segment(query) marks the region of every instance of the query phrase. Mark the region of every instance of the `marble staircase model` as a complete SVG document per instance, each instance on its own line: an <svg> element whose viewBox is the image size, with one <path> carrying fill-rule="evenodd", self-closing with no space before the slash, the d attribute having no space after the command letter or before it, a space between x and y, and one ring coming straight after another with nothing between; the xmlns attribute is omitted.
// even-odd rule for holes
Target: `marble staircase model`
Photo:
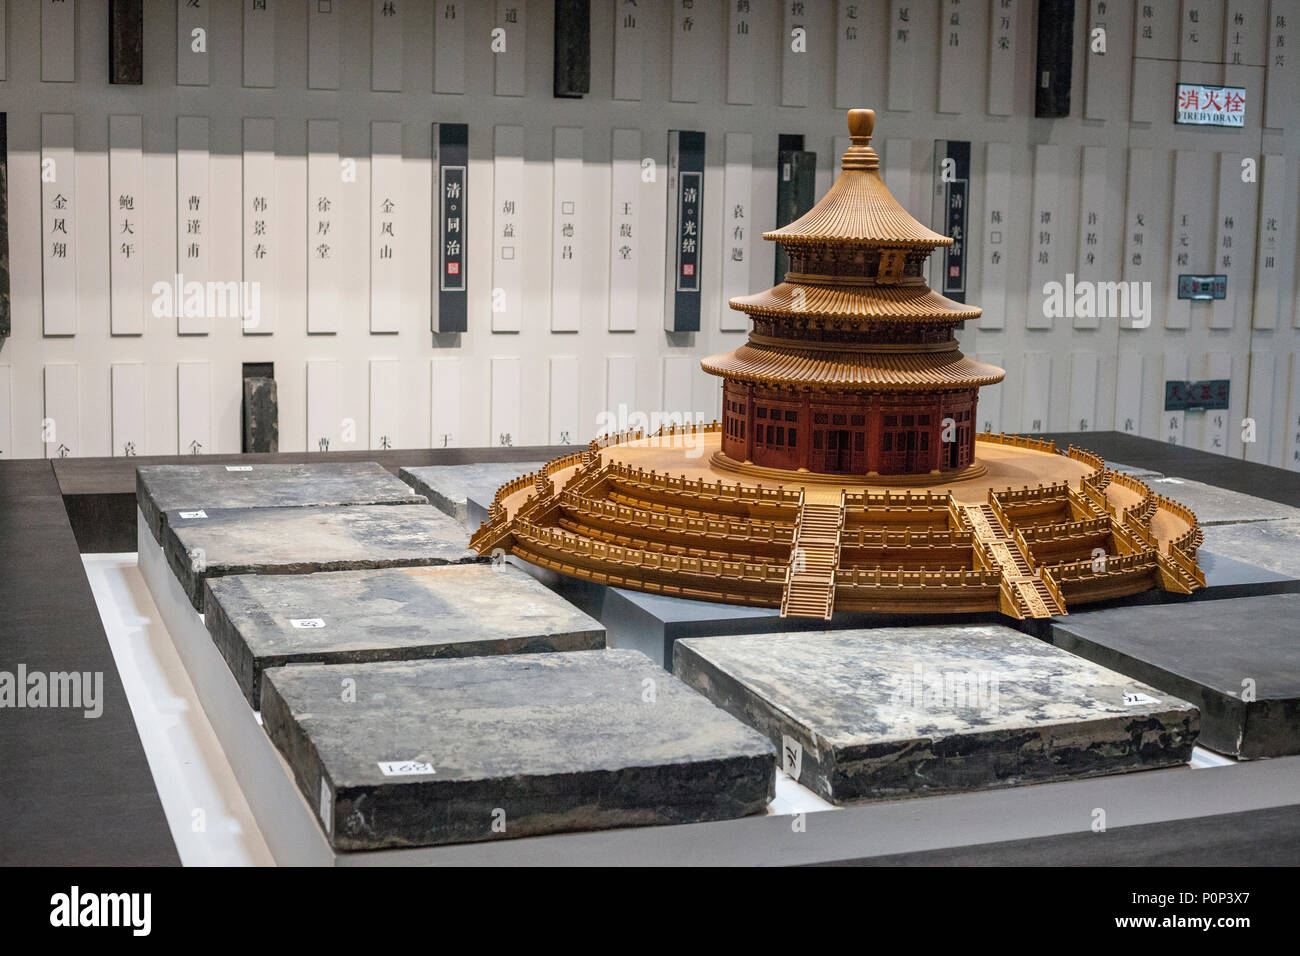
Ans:
<svg viewBox="0 0 1300 956"><path fill-rule="evenodd" d="M844 522L843 494L841 490L838 502L809 500L807 493L800 508L781 607L781 617L808 617L831 620L834 602L835 573L839 565L840 538Z"/></svg>
<svg viewBox="0 0 1300 956"><path fill-rule="evenodd" d="M974 535L976 548L983 552L989 562L1001 572L1003 580L1002 597L1002 613L1019 619L1049 617L1064 613L1065 609L1031 567L1029 560L1016 540L1007 532L989 503L976 506L965 506L965 511Z"/></svg>

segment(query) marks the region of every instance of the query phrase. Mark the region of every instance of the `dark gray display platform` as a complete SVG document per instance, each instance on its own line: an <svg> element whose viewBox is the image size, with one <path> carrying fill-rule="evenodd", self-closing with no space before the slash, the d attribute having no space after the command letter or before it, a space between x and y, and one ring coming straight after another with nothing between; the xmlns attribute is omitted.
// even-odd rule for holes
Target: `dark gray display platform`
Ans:
<svg viewBox="0 0 1300 956"><path fill-rule="evenodd" d="M1204 529L1205 541L1202 550L1221 555L1231 555L1279 575L1292 579L1300 578L1300 520L1274 520L1214 526Z"/></svg>
<svg viewBox="0 0 1300 956"><path fill-rule="evenodd" d="M494 462L459 465L412 467L401 469L401 475L415 491L426 496L431 504L466 525L475 528L486 518L487 508L482 502L490 503L499 488L518 476L539 470L546 462Z"/></svg>
<svg viewBox="0 0 1300 956"><path fill-rule="evenodd" d="M1217 525L1283 519L1300 519L1300 509L1288 505L1188 479L1162 476L1140 476L1155 493L1175 500L1191 509L1203 527Z"/></svg>
<svg viewBox="0 0 1300 956"><path fill-rule="evenodd" d="M328 572L299 575L234 575L206 580L205 624L252 707L259 706L262 671L270 667L303 663L342 663L601 649L605 646L605 627L518 569L504 563Z"/></svg>
<svg viewBox="0 0 1300 956"><path fill-rule="evenodd" d="M202 612L203 583L207 578L236 574L302 574L321 571L466 563L486 561L467 549L467 535L462 527L429 505L411 505L303 507L179 511L165 512L164 550L168 565L181 583L194 607Z"/></svg>
<svg viewBox="0 0 1300 956"><path fill-rule="evenodd" d="M398 504L425 504L426 500L376 462L350 463L203 465L165 465L143 466L136 470L137 503L158 542L164 541L165 512L179 510Z"/></svg>
<svg viewBox="0 0 1300 956"><path fill-rule="evenodd" d="M674 673L723 708L756 728L779 746L786 771L806 787L837 803L1043 782L1186 764L1195 742L1199 715L1192 704L999 625L881 629L686 639L677 643Z"/></svg>
<svg viewBox="0 0 1300 956"><path fill-rule="evenodd" d="M336 849L353 850L485 841L565 831L717 820L762 813L775 790L773 749L763 737L720 710L637 652L612 650L447 660L272 668L264 673L261 707L265 727ZM355 702L339 692L343 679L355 680Z"/></svg>
<svg viewBox="0 0 1300 956"><path fill-rule="evenodd" d="M1244 759L1300 753L1300 594L1281 594L1180 605L1122 608L1076 614L1054 624L1054 642L1062 648L1195 703L1201 711L1201 745Z"/></svg>

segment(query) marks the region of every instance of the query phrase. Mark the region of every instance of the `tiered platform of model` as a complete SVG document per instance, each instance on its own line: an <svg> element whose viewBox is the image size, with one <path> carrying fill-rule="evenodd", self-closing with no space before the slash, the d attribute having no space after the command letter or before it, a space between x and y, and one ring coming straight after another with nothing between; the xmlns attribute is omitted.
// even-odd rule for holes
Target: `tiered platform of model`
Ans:
<svg viewBox="0 0 1300 956"><path fill-rule="evenodd" d="M512 553L534 565L602 584L715 602L781 608L782 615L830 619L834 610L883 613L998 612L1016 619L1052 617L1079 605L1158 589L1188 594L1206 584L1195 557L1203 535L1191 510L1150 490L1139 478L1107 469L1100 457L1073 447L1061 452L1051 441L995 434L977 436L977 474L954 478L935 474L901 489L893 482L779 471L780 485L715 464L721 433L716 425L663 430L651 437L634 431L594 441L586 453L567 455L503 485L470 545L481 554ZM1015 483L1028 475L1041 479L1031 487Z"/></svg>

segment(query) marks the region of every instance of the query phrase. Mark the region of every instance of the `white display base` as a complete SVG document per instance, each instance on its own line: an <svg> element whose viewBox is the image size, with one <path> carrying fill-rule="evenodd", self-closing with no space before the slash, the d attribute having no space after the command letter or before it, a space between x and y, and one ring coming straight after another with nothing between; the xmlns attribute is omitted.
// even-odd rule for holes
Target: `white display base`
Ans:
<svg viewBox="0 0 1300 956"><path fill-rule="evenodd" d="M606 830L430 848L338 853L329 846L312 810L245 699L140 516L138 523L138 566L272 856L281 865L798 865L1091 831L1097 807L1105 810L1107 831L1124 827L1295 804L1300 793L1300 756L1240 764L1193 760L1194 767L1137 772L1083 780L834 808L779 773L776 798L765 815L710 823Z"/></svg>

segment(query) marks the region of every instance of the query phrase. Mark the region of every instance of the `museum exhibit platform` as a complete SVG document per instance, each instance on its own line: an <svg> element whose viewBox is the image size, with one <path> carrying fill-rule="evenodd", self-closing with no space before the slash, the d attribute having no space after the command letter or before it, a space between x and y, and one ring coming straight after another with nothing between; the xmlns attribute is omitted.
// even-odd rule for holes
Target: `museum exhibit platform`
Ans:
<svg viewBox="0 0 1300 956"><path fill-rule="evenodd" d="M228 574L288 574L321 571L468 563L483 560L466 548L460 526L428 504L373 506L369 505L216 509L164 512L165 537L162 546L169 564L183 583L196 609L202 610L204 581Z"/></svg>
<svg viewBox="0 0 1300 956"><path fill-rule="evenodd" d="M1201 712L1201 741L1207 748L1242 759L1300 754L1300 594L1286 593L1197 603L1195 615L1178 605L1091 610L1054 622L1050 639L1058 647L1192 701Z"/></svg>
<svg viewBox="0 0 1300 956"><path fill-rule="evenodd" d="M462 523L474 527L486 519L486 509L480 508L476 501L482 500L481 489L488 487L493 491L522 472L532 472L544 467L545 461L431 466L403 468L399 476L433 505Z"/></svg>
<svg viewBox="0 0 1300 956"><path fill-rule="evenodd" d="M386 863L595 862L796 863L919 855L929 860L959 859L979 848L986 858L1087 859L1099 851L1081 849L1072 834L1087 830L1094 806L1124 807L1110 822L1112 836L1129 833L1190 861L1202 821L1219 818L1245 841L1253 834L1286 832L1287 818L1270 814L1270 808L1293 806L1300 789L1300 764L1294 756L1237 763L1206 748L1207 706L1191 695L1105 660L1101 666L1126 676L1113 686L1143 684L1155 689L1137 692L1160 701L1178 697L1201 708L1201 737L1189 763L1045 783L999 785L987 790L882 800L852 800L838 807L792 779L779 752L770 758L776 772L775 797L761 813L731 819L572 832L518 838L496 834L483 841L450 845L355 851L334 849L320 821L319 789L306 798L289 763L273 743L209 627L195 609L140 511L136 515L139 572L147 589L119 593L115 599L164 624L167 630L153 632L175 649L192 684L195 704L218 738L229 772L274 860L334 865ZM325 611L310 612L317 582L336 576L358 590L367 576L461 574L505 576L501 581L527 582L526 594L540 596L536 582L523 576L512 557L509 565L476 564L407 569L374 569L246 577L267 591L245 608L295 592L302 597L296 604L291 600L248 632L251 640L287 632L310 654L311 642L331 639L328 615L344 614L360 628L359 643L371 643L365 624L386 599L378 593L352 602L343 586ZM1253 525L1288 520L1278 506L1300 506L1300 493L1291 477L1248 465L1124 436L1091 435L1093 447L1110 447L1127 462L1151 462L1135 466L1150 476L1179 476L1230 492L1259 487L1262 503L1227 515ZM748 637L742 629L750 616L764 621L764 629L814 637L850 634L863 628L856 616L836 614L832 621L781 619L774 609L718 605L607 588L606 606L625 598L695 609L700 622L718 608L737 615L701 625L736 645L779 638L773 634ZM96 465L98 488L86 481L91 462L46 462L49 488L58 496L60 470L65 473L68 489L93 498L91 511L114 507L113 497L136 484L131 462ZM1132 598L1058 618L1057 626L1087 623L1088 616L1153 610L1171 613L1174 629L1221 603L1212 585L1192 596L1165 595L1170 603L1128 608ZM564 611L566 588L542 589L554 602L541 617L555 613L588 623L584 639L598 646L600 626L607 626L609 646L622 647L619 628L586 619L578 609ZM997 615L989 621L931 622L910 627L919 641L950 628L984 630L996 619L1005 627L1031 628L1036 622ZM336 645L342 664L316 665L324 669L372 666L368 653L345 641ZM557 658L594 651L536 649L509 660L524 660L535 653ZM102 593L103 577L93 572L106 621L113 621L113 600ZM12 486L26 488L37 476L18 481L17 469L6 462L0 469ZM493 628L506 628L512 602L501 601ZM133 810L144 829L168 826L159 817L150 825L145 810ZM1279 574L1280 581L1241 584L1245 589L1295 585ZM326 618L326 628L295 628L291 621ZM214 588L235 587L241 575L213 578ZM554 454L520 451L522 462L554 458ZM394 474L404 465L399 460L376 454ZM1049 653L1051 644L1017 633L1015 640L1035 640ZM1219 628L1231 641L1237 628L1227 623ZM452 664L491 659L483 656L445 661ZM69 527L64 553L76 544ZM432 642L418 654L440 654ZM791 829L804 813L804 832ZM127 773L131 763L125 760L115 773ZM453 633L457 626L454 615L445 615ZM1260 598L1253 596L1238 599L1247 606ZM145 708L145 700L135 699L132 707ZM40 593L28 593L25 600L41 599ZM1272 693L1261 683L1260 698ZM1091 657L1076 650L1076 661ZM93 627L100 627L92 604ZM157 808L157 796L144 780ZM496 653L489 646L474 651Z"/></svg>
<svg viewBox="0 0 1300 956"><path fill-rule="evenodd" d="M676 648L672 672L729 712L765 734L781 752L785 772L821 797L836 803L986 789L1188 764L1201 718L1195 706L1007 627L935 627L843 629L814 634L786 633L685 639Z"/></svg>
<svg viewBox="0 0 1300 956"><path fill-rule="evenodd" d="M204 606L206 626L253 708L259 706L262 674L268 668L301 663L362 663L378 661L598 649L605 646L605 627L512 565L494 563L311 573L298 575L241 574L207 580Z"/></svg>

